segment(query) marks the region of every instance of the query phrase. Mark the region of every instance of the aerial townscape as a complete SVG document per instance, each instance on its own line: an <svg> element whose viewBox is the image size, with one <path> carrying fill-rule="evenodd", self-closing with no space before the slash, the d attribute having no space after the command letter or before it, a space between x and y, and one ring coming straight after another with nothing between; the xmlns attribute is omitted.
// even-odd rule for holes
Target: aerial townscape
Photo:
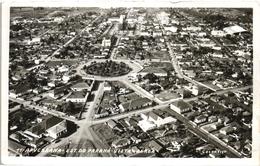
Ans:
<svg viewBox="0 0 260 166"><path fill-rule="evenodd" d="M9 69L8 151L10 156L83 157L136 157L191 158L251 158L252 154L253 56L253 16L251 8L148 8L138 7L134 8L60 7L11 7L10 12Z"/></svg>

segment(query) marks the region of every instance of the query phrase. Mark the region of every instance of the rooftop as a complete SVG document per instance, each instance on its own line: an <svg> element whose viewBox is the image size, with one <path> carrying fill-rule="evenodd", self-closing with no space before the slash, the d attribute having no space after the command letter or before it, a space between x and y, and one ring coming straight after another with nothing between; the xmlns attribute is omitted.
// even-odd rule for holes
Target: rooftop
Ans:
<svg viewBox="0 0 260 166"><path fill-rule="evenodd" d="M68 95L68 99L79 98L85 98L86 93L85 93L81 91L74 91L76 92L72 92L72 93L69 97Z"/></svg>
<svg viewBox="0 0 260 166"><path fill-rule="evenodd" d="M232 34L244 32L247 31L245 29L237 25L235 25L233 26L227 27L223 29L227 34Z"/></svg>
<svg viewBox="0 0 260 166"><path fill-rule="evenodd" d="M192 108L192 105L188 103L181 100L173 103L171 104L183 110L184 109L190 108L188 109Z"/></svg>

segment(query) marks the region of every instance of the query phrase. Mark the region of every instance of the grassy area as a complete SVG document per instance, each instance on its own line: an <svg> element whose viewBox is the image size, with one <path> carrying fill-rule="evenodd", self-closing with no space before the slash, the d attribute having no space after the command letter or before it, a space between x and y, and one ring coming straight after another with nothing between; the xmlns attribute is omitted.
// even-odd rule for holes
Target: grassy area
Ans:
<svg viewBox="0 0 260 166"><path fill-rule="evenodd" d="M164 91L158 94L156 94L156 97L163 101L165 101L178 98L180 97L177 93L166 91Z"/></svg>

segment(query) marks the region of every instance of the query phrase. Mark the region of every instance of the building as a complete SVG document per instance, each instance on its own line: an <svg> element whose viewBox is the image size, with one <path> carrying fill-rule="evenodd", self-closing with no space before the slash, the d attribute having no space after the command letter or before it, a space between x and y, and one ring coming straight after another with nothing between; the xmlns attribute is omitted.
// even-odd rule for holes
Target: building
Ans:
<svg viewBox="0 0 260 166"><path fill-rule="evenodd" d="M148 146L149 146L150 149L158 153L161 152L161 151L163 148L161 145L156 142L157 141L151 140L153 141L150 141Z"/></svg>
<svg viewBox="0 0 260 166"><path fill-rule="evenodd" d="M46 130L46 131L48 134L48 136L53 138L56 139L58 138L67 132L66 121L64 120L59 123Z"/></svg>
<svg viewBox="0 0 260 166"><path fill-rule="evenodd" d="M139 97L138 98L122 103L120 107L121 111L130 111L143 108L152 105L152 101L147 98L143 98Z"/></svg>
<svg viewBox="0 0 260 166"><path fill-rule="evenodd" d="M227 126L222 128L218 131L222 134L227 135L232 133L235 132L235 128L230 126Z"/></svg>
<svg viewBox="0 0 260 166"><path fill-rule="evenodd" d="M111 39L106 37L104 37L102 41L102 46L105 47L110 47L111 45Z"/></svg>
<svg viewBox="0 0 260 166"><path fill-rule="evenodd" d="M125 17L125 15L120 15L120 17L114 17L108 18L108 22L107 20L108 23L119 22L121 24L122 24Z"/></svg>
<svg viewBox="0 0 260 166"><path fill-rule="evenodd" d="M197 31L201 31L202 28L200 27L192 26L188 26L190 27L183 28L183 30L188 31L192 31L193 32Z"/></svg>
<svg viewBox="0 0 260 166"><path fill-rule="evenodd" d="M198 124L206 122L207 118L206 116L202 115L198 116L197 115L194 119L194 122Z"/></svg>
<svg viewBox="0 0 260 166"><path fill-rule="evenodd" d="M169 20L169 16L170 14L165 12L161 12L156 15L156 16L159 21L160 19L161 24L165 25L169 24L170 18Z"/></svg>
<svg viewBox="0 0 260 166"><path fill-rule="evenodd" d="M86 102L87 98L89 94L89 92L78 91L74 91L66 98L66 102L70 102L69 101L78 103L82 103Z"/></svg>
<svg viewBox="0 0 260 166"><path fill-rule="evenodd" d="M166 32L169 31L172 33L176 33L178 29L177 27L173 26L165 26L164 28Z"/></svg>
<svg viewBox="0 0 260 166"><path fill-rule="evenodd" d="M180 100L180 101L175 102L171 104L170 103L170 108L180 114L191 111L192 107L192 105L183 101L184 100Z"/></svg>
<svg viewBox="0 0 260 166"><path fill-rule="evenodd" d="M113 148L121 148L126 146L130 144L132 142L130 140L126 138L121 138L123 139L114 140L111 145Z"/></svg>
<svg viewBox="0 0 260 166"><path fill-rule="evenodd" d="M111 91L112 89L111 85L107 82L105 82L104 85L104 91Z"/></svg>
<svg viewBox="0 0 260 166"><path fill-rule="evenodd" d="M51 115L46 115L41 122L33 126L25 131L24 134L31 136L29 137L37 138L41 138L44 136L48 136L52 138L52 139L56 139L61 136L67 132L66 121L62 119Z"/></svg>
<svg viewBox="0 0 260 166"><path fill-rule="evenodd" d="M111 119L107 121L107 125L112 129L114 129L117 125L117 123L113 120Z"/></svg>
<svg viewBox="0 0 260 166"><path fill-rule="evenodd" d="M50 91L49 94L50 97L56 99L60 97L64 96L64 92L65 88L63 87L59 88L57 88L53 90Z"/></svg>
<svg viewBox="0 0 260 166"><path fill-rule="evenodd" d="M80 91L84 90L91 91L93 86L93 83L90 85L85 82L80 82L78 83L77 83L72 86L71 87L72 90L75 91Z"/></svg>
<svg viewBox="0 0 260 166"><path fill-rule="evenodd" d="M217 37L224 37L226 35L224 31L220 30L212 30L211 33L212 36Z"/></svg>
<svg viewBox="0 0 260 166"><path fill-rule="evenodd" d="M183 70L183 73L189 77L192 78L196 77L196 73L192 70Z"/></svg>
<svg viewBox="0 0 260 166"><path fill-rule="evenodd" d="M167 72L163 69L161 68L147 67L145 68L138 73L139 74L143 77L144 76L150 73L152 73L157 76L160 77L166 77L167 76Z"/></svg>
<svg viewBox="0 0 260 166"><path fill-rule="evenodd" d="M227 34L230 34L231 35L239 33L245 32L247 31L243 28L237 25L232 26L228 27L227 27L222 30Z"/></svg>
<svg viewBox="0 0 260 166"><path fill-rule="evenodd" d="M142 113L141 116L143 119L144 120L150 121L154 123L154 125L155 123L157 127L159 127L166 124L175 122L178 121L174 118L170 116L169 117L165 117L165 118L160 116L153 112L148 112L150 113Z"/></svg>
<svg viewBox="0 0 260 166"><path fill-rule="evenodd" d="M147 131L155 129L157 127L155 123L151 121L146 120L142 119L144 120L139 121L137 125L145 132L147 132Z"/></svg>

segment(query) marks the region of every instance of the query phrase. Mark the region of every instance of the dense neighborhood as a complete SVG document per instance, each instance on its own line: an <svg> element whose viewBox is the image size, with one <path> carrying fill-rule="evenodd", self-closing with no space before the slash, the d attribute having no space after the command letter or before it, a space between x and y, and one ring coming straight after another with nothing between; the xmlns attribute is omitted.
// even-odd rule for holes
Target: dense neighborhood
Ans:
<svg viewBox="0 0 260 166"><path fill-rule="evenodd" d="M8 129L9 155L14 156L107 157L139 157L212 158L240 158L252 156L253 56L253 34L252 9L248 8L85 8L46 8L12 7L10 13L9 90L9 125Z"/></svg>

